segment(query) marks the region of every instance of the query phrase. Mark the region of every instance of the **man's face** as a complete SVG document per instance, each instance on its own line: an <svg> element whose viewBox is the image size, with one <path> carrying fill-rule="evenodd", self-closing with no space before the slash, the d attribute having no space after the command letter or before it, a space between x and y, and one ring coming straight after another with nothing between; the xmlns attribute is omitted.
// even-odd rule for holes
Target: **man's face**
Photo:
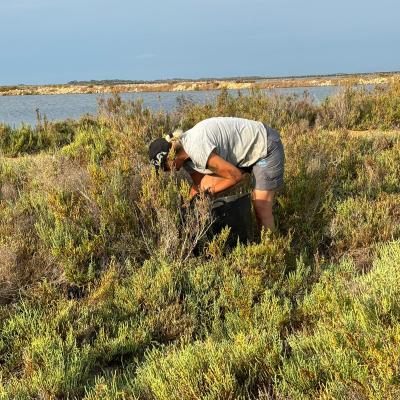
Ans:
<svg viewBox="0 0 400 400"><path fill-rule="evenodd" d="M173 163L174 164L173 160L172 160L168 158L165 162L165 170L169 172L174 168L174 167Z"/></svg>
<svg viewBox="0 0 400 400"><path fill-rule="evenodd" d="M173 160L169 158L166 161L165 165L166 171L169 171L174 170L179 171L181 168L183 164L183 161L179 159L175 159Z"/></svg>

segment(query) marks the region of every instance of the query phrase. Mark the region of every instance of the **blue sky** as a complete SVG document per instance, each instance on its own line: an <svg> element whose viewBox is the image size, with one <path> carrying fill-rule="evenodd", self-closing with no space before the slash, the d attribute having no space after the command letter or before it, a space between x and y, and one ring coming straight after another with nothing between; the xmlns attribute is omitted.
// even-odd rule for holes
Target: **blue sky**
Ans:
<svg viewBox="0 0 400 400"><path fill-rule="evenodd" d="M264 76L275 76L400 70L400 2L396 0L337 0L328 2L321 0L157 0L112 0L0 0L0 85L21 84L65 83L71 80L104 79L162 79L178 77L187 78L241 76L257 75Z"/></svg>

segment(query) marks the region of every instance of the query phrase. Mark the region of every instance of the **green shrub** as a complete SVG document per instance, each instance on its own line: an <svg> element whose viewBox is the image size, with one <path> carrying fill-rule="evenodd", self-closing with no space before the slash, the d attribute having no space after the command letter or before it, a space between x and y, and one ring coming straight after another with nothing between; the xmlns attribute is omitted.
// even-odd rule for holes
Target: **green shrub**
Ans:
<svg viewBox="0 0 400 400"><path fill-rule="evenodd" d="M322 105L319 112L318 121L323 127L330 129L342 128L359 130L375 128L388 129L394 129L400 127L400 85L398 80L386 86L378 86L371 90L363 89L356 87L347 87L342 89L336 96L328 97Z"/></svg>
<svg viewBox="0 0 400 400"><path fill-rule="evenodd" d="M369 247L378 242L386 242L400 237L400 196L398 194L381 196L376 199L369 200L364 197L360 198L349 198L342 203L338 204L336 214L331 223L331 234L337 251L341 254L345 251L353 250L362 247Z"/></svg>
<svg viewBox="0 0 400 400"><path fill-rule="evenodd" d="M203 342L196 342L181 349L173 349L165 351L154 351L148 354L144 363L137 371L136 379L133 384L134 392L137 390L139 398L160 399L200 399L204 398L215 399L223 398L230 399L245 398L256 394L262 390L269 391L272 382L273 372L279 362L279 354L281 350L281 344L278 336L260 332L254 331L247 334L239 333L229 340L216 343L210 340Z"/></svg>
<svg viewBox="0 0 400 400"><path fill-rule="evenodd" d="M399 265L399 233L400 144L398 131L346 132L344 128L358 129L373 128L395 129L398 125L398 86L394 84L368 92L351 89L319 106L306 97L267 96L258 91L236 98L223 91L215 104L197 105L183 99L176 113L151 112L139 102L123 102L117 95L101 103L99 116L57 124L41 121L37 128L25 127L15 130L2 125L0 171L0 398L96 399L229 398L290 399L399 398ZM189 184L185 173L155 174L148 165L146 143L180 125L186 129L203 118L215 115L233 115L263 120L281 130L286 152L286 185L278 194L275 212L279 233L261 235L258 241L226 249L227 229L211 240L204 234L210 222L209 202L204 198L195 210L187 208ZM343 128L334 132L320 128Z"/></svg>
<svg viewBox="0 0 400 400"><path fill-rule="evenodd" d="M302 310L308 322L299 333L288 338L291 351L290 357L284 360L282 371L282 380L279 385L287 397L299 398L306 393L309 398L364 398L368 399L383 398L396 399L399 394L399 358L397 348L400 342L398 295L400 288L398 267L400 260L400 245L398 241L382 249L380 257L375 262L372 270L366 275L359 277L351 264L343 264L338 271L332 269L322 276L321 280L304 300Z"/></svg>
<svg viewBox="0 0 400 400"><path fill-rule="evenodd" d="M66 122L47 123L45 127L37 126L34 128L28 125L24 124L19 128L13 129L6 125L0 125L0 152L6 156L15 157L24 154L36 153L40 151L59 148L68 143L72 140L74 133L74 123L66 121Z"/></svg>

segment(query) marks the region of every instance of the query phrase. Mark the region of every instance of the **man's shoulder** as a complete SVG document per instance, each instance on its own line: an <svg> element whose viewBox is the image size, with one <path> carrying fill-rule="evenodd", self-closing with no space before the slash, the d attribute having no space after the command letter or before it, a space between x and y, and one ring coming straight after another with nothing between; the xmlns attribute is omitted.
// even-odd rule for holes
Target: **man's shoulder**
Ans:
<svg viewBox="0 0 400 400"><path fill-rule="evenodd" d="M222 132L231 131L240 131L245 128L254 130L265 129L264 124L260 121L253 120L237 117L210 117L199 122L190 129L185 132L184 136L186 140L195 139L195 137L201 137L208 134L213 135L217 135Z"/></svg>
<svg viewBox="0 0 400 400"><path fill-rule="evenodd" d="M213 118L208 118L210 119L205 119L199 122L191 128L189 130L185 131L183 135L182 134L182 139L186 140L190 140L190 139L202 134L206 131L209 130L210 125L214 124L214 122L210 120L215 119Z"/></svg>

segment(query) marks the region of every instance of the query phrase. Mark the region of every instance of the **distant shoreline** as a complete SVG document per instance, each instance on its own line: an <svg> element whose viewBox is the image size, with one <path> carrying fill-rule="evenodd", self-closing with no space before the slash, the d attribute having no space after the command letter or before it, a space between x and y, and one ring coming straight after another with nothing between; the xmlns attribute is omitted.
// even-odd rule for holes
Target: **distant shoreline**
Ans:
<svg viewBox="0 0 400 400"><path fill-rule="evenodd" d="M160 81L140 83L107 83L119 81L101 81L101 84L97 81L81 83L79 82L73 82L66 84L39 85L0 86L0 96L46 95L69 94L87 94L145 92L158 92L201 91L227 89L239 90L244 89L269 89L280 88L313 87L348 85L369 85L386 84L400 79L400 72L383 72L381 73L369 73L300 77L276 78L245 78L219 79L189 80L176 80Z"/></svg>

